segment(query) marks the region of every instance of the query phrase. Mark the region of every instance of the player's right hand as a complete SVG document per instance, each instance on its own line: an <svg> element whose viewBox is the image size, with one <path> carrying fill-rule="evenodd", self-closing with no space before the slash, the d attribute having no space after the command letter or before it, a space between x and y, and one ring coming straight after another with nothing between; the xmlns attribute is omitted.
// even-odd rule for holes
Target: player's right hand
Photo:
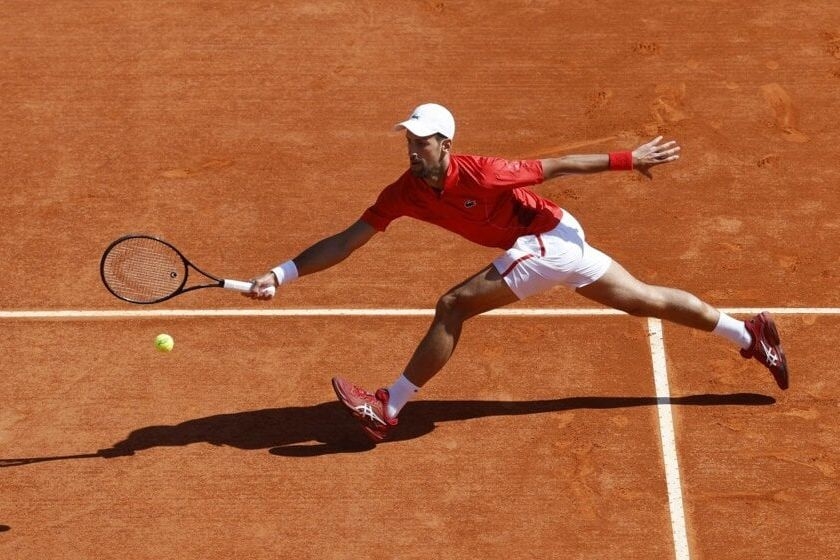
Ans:
<svg viewBox="0 0 840 560"><path fill-rule="evenodd" d="M243 296L253 299L262 300L269 300L273 298L277 286L276 282L276 278L272 271L251 280L253 285L249 292L243 292Z"/></svg>

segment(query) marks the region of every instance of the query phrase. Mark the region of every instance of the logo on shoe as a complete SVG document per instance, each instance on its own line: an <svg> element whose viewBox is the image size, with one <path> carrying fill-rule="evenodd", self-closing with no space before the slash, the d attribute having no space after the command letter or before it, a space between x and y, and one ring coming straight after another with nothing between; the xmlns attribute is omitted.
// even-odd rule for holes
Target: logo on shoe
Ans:
<svg viewBox="0 0 840 560"><path fill-rule="evenodd" d="M776 366L780 362L780 358L775 349L770 346L762 340L761 345L767 361L770 366Z"/></svg>
<svg viewBox="0 0 840 560"><path fill-rule="evenodd" d="M360 417L368 419L374 422L382 424L383 426L387 424L383 419L378 416L371 405L367 403L364 403L354 408Z"/></svg>

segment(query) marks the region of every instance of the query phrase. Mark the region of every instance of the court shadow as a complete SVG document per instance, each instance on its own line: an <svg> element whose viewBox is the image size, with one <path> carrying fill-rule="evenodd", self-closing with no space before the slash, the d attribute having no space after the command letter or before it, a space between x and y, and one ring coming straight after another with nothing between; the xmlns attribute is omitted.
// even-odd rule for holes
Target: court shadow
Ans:
<svg viewBox="0 0 840 560"><path fill-rule="evenodd" d="M288 457L310 457L328 454L370 451L375 446L363 434L356 422L342 405L334 401L303 407L288 407L223 414L190 420L176 425L146 426L133 431L124 439L96 452L69 455L0 459L0 467L11 467L50 461L91 458L110 458L130 456L144 450L159 447L177 447L200 443L250 450L268 449L271 454ZM403 410L400 423L387 443L414 439L429 433L440 423L489 417L537 414L580 409L610 409L668 404L678 406L767 406L777 402L772 397L749 393L707 394L668 398L646 397L575 397L547 400L523 401L435 400L410 402Z"/></svg>

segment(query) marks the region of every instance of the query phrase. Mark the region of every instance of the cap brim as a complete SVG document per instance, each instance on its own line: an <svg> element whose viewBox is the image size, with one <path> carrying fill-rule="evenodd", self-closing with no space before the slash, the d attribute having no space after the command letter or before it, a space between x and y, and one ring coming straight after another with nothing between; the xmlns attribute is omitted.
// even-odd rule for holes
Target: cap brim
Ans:
<svg viewBox="0 0 840 560"><path fill-rule="evenodd" d="M428 126L424 126L422 122L415 119L411 119L401 122L394 126L394 130L398 131L399 130L406 129L415 135L421 137L428 137L436 134L440 131Z"/></svg>

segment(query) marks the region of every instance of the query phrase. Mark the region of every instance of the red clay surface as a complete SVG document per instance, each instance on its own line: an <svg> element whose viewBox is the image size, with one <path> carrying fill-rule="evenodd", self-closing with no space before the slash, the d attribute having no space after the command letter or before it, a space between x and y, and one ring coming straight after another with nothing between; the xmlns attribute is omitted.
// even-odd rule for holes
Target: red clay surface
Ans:
<svg viewBox="0 0 840 560"><path fill-rule="evenodd" d="M113 299L99 284L98 259L110 240L131 230L163 235L212 272L239 279L256 275L357 219L382 188L405 169L404 139L389 128L422 101L450 106L458 122L455 150L516 158L630 148L661 133L684 146L680 162L654 171L654 181L624 173L565 179L539 188L581 219L589 239L646 281L682 287L721 307L836 307L840 240L837 88L840 83L840 7L834 2L789 3L724 1L687 4L601 2L595 7L548 2L261 2L250 4L88 2L75 6L22 4L0 17L0 151L5 187L0 209L1 310L136 310ZM372 388L395 378L427 327L428 317L57 320L0 319L4 329L0 417L0 556L11 558L350 558L365 554L388 558L668 558L674 556L646 321L618 316L472 320L452 362L404 411L396 441L372 448L334 401L328 379L339 372ZM832 558L838 551L838 388L837 317L804 313L778 317L793 373L791 390L780 393L764 371L718 338L667 324L664 330L691 558ZM401 220L342 265L289 286L270 304L253 303L222 290L184 295L157 309L433 308L437 295L488 263L496 254L424 224ZM555 290L514 307L589 307L571 293ZM177 339L173 354L156 354L151 339L164 330Z"/></svg>

